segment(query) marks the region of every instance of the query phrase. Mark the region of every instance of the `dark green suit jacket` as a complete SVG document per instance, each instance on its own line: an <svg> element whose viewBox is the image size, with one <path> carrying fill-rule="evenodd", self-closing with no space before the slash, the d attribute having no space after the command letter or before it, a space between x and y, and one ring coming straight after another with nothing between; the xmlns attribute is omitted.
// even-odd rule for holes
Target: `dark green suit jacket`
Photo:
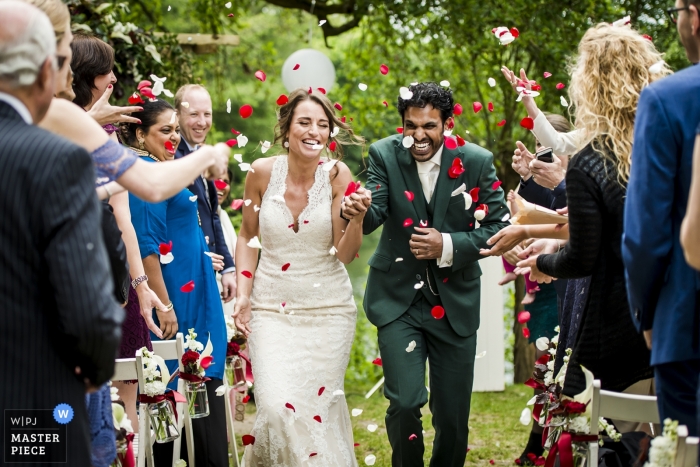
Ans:
<svg viewBox="0 0 700 467"><path fill-rule="evenodd" d="M434 202L432 227L442 233L449 233L452 239L454 256L452 266L439 268L436 260L418 261L409 249L409 241L420 221L428 219L427 206L414 159L402 145L402 135L398 134L381 140L370 146L367 188L372 191L372 204L364 219L363 226L364 234L369 234L383 224L381 239L374 254L369 260L370 269L363 306L369 320L377 327L384 326L401 316L409 307L416 295L417 275L425 281L426 267L430 267L435 279L434 290L436 286L449 323L458 335L465 337L475 333L479 327L481 270L477 261L482 258L478 250L488 247L485 241L507 225L503 218L509 213L502 188L492 188L497 179L492 154L479 146L469 143L454 150L443 148L440 173L433 195ZM462 194L451 196L464 183L467 192L476 187L480 188L478 201L465 211L465 200ZM455 179L447 174L456 157L462 160L465 171ZM483 203L488 205L488 214L477 229L474 213L478 205ZM412 191L416 197L411 203L404 192ZM405 219L413 219L413 225L404 228Z"/></svg>

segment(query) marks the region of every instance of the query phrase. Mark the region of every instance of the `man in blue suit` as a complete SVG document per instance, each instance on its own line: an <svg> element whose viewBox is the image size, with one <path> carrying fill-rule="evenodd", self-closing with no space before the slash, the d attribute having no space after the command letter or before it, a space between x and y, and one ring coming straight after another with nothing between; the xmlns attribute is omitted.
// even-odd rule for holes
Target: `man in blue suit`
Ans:
<svg viewBox="0 0 700 467"><path fill-rule="evenodd" d="M630 309L638 329L643 332L651 351L651 364L655 367L656 388L661 419L670 418L688 426L691 435L698 436L698 393L700 371L700 276L686 263L679 237L681 223L685 215L691 178L692 155L696 129L700 120L700 66L692 66L650 85L641 93L636 118L631 170L626 200L622 252L626 268ZM694 65L700 61L700 0L676 0L675 7L669 10L689 59Z"/></svg>
<svg viewBox="0 0 700 467"><path fill-rule="evenodd" d="M213 182L199 176L189 188L197 197L198 209L201 226L208 243L210 251L219 255L223 256L224 267L221 272L222 298L227 303L236 296L236 282L235 265L226 245L217 209L218 207L217 190ZM196 146L203 144L212 124L212 103L208 91L200 85L188 84L180 88L175 95L175 105L179 120L181 132L181 141L177 149L175 159L186 156L195 150Z"/></svg>

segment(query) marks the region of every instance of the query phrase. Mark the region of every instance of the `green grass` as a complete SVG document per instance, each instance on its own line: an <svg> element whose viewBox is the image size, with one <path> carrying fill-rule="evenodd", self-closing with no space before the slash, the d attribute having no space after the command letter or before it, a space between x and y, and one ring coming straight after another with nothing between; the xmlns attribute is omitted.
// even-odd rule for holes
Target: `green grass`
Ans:
<svg viewBox="0 0 700 467"><path fill-rule="evenodd" d="M490 465L490 459L498 466L512 466L515 458L519 456L527 440L530 427L519 424L519 416L527 401L532 395L531 390L522 385L508 386L504 392L492 393L473 393L470 420L469 451L465 465L485 467ZM376 467L391 467L391 449L386 433L384 418L388 403L380 390L368 400L363 397L368 388L346 388L346 398L350 409L357 408L364 410L358 417L351 417L355 442L361 445L355 448L359 466L365 466L364 459L369 453L377 456ZM427 406L423 408L423 421L425 445L424 464L429 466L434 432L431 423L431 416ZM380 427L373 433L367 430L368 424L375 424ZM251 416L255 411L254 404L248 404L247 413ZM240 453L242 453L240 438L243 433L237 433Z"/></svg>

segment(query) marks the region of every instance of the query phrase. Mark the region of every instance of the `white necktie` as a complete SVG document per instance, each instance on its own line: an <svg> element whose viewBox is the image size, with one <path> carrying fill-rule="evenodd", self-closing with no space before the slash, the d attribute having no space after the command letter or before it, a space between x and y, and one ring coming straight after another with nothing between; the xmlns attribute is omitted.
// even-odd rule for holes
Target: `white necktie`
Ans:
<svg viewBox="0 0 700 467"><path fill-rule="evenodd" d="M434 189L435 182L435 178L437 165L431 161L429 161L420 169L427 170L423 172L419 171L418 175L421 182L422 187L424 195L427 201L430 202Z"/></svg>

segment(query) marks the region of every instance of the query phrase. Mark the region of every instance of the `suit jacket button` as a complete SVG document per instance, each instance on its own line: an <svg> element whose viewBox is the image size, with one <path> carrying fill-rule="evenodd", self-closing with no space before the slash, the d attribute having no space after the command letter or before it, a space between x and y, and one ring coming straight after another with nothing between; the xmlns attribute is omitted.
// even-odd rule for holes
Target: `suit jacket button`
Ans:
<svg viewBox="0 0 700 467"><path fill-rule="evenodd" d="M421 275L419 274L418 274L415 276L417 280L420 280L421 279Z"/></svg>

